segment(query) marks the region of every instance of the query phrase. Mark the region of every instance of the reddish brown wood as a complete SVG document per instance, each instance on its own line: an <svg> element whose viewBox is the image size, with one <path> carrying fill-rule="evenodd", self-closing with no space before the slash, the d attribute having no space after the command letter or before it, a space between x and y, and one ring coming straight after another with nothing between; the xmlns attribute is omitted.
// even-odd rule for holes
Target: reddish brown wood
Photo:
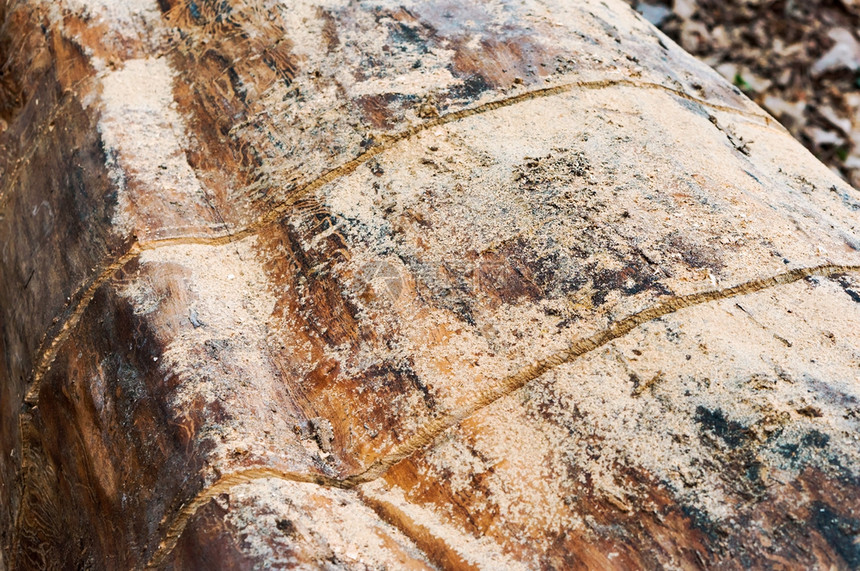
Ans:
<svg viewBox="0 0 860 571"><path fill-rule="evenodd" d="M802 149L772 118L618 2L278 2L271 0L26 0L2 4L0 99L0 521L3 564L10 568L244 568L301 566L339 568L852 568L860 565L858 495L860 399L860 195Z"/></svg>

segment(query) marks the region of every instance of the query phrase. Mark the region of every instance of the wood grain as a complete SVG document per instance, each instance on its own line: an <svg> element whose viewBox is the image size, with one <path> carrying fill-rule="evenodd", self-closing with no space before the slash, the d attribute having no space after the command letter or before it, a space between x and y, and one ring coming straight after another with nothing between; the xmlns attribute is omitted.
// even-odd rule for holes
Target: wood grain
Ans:
<svg viewBox="0 0 860 571"><path fill-rule="evenodd" d="M860 194L826 169L769 117L711 70L687 55L620 2L276 2L272 0L21 1L0 6L0 49L5 60L0 88L0 523L3 565L12 569L75 567L142 568L625 568L857 567L860 400Z"/></svg>

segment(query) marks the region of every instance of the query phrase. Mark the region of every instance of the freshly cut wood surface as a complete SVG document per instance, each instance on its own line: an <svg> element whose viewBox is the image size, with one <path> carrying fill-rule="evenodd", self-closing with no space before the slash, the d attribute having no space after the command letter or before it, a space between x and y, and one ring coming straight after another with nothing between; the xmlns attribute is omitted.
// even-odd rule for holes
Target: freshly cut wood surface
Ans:
<svg viewBox="0 0 860 571"><path fill-rule="evenodd" d="M764 112L617 1L283 2L272 0L20 0L0 7L4 63L0 93L0 344L0 523L3 564L12 569L75 567L112 568L705 568L860 567L860 194L821 165Z"/></svg>

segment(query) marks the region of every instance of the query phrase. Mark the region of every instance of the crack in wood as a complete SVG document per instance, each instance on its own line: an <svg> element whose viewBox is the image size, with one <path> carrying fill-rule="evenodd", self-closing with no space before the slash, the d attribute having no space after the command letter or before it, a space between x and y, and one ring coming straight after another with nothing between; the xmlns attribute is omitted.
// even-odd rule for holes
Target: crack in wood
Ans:
<svg viewBox="0 0 860 571"><path fill-rule="evenodd" d="M814 275L825 276L860 271L860 265L827 264L813 267L795 269L775 276L754 280L730 287L674 297L621 319L591 336L575 340L568 347L530 365L515 374L496 381L494 385L480 392L473 400L447 416L437 418L429 422L385 457L375 461L363 472L346 478L345 482L353 486L373 480L381 476L393 466L430 445L440 434L493 403L517 390L547 372L575 359L625 335L643 323L701 304L753 293L781 285L789 284Z"/></svg>
<svg viewBox="0 0 860 571"><path fill-rule="evenodd" d="M72 297L81 299L51 342L37 352L40 356L31 376L31 385L26 394L25 403L36 404L41 378L49 371L63 341L67 339L99 287L109 280L116 272L142 252L168 246L192 245L222 246L247 238L274 223L288 211L299 199L333 181L351 173L372 158L390 149L396 144L432 128L498 109L515 105L529 100L571 92L577 89L601 89L619 86L664 90L688 100L694 101L718 110L764 119L767 125L774 124L768 116L705 101L670 87L658 84L623 79L609 80L582 81L531 91L447 114L412 127L385 139L353 159L323 174L301 188L286 200L247 226L237 231L211 237L180 237L133 243L129 250L115 262L106 267L89 286L85 286L83 295L78 292Z"/></svg>
<svg viewBox="0 0 860 571"><path fill-rule="evenodd" d="M157 566L169 555L194 513L214 497L229 490L232 486L259 478L277 478L345 489L351 489L382 477L392 467L416 453L430 448L441 434L499 400L513 393L545 373L622 337L644 323L698 305L754 293L782 285L787 285L812 276L830 277L839 274L860 272L860 265L823 264L818 266L796 269L769 277L757 279L726 288L673 297L615 322L608 327L588 337L576 339L566 348L538 361L514 374L499 380L492 386L482 391L469 403L446 416L430 421L393 451L375 462L362 472L341 479L319 475L289 474L266 468L241 471L224 477L212 486L201 491L190 503L183 507L168 528L166 535L148 566Z"/></svg>
<svg viewBox="0 0 860 571"><path fill-rule="evenodd" d="M659 89L718 110L763 119L768 127L774 124L768 116L708 102L666 86L629 80L599 80L575 82L528 92L448 114L415 126L396 135L387 138L350 161L323 174L300 189L286 201L241 230L213 237L181 237L132 243L124 254L107 266L88 284L73 296L79 300L50 342L43 341L24 401L28 405L37 406L42 379L49 371L62 345L69 337L100 287L106 283L122 268L145 251L176 245L200 245L219 246L229 244L251 236L279 219L302 197L330 182L354 172L361 164L391 148L396 144L431 128L537 98L563 94L579 89L599 89L621 86L648 89ZM379 477L391 467L430 443L442 432L462 421L465 417L518 388L549 369L564 361L564 357L557 355L544 362L539 362L514 376L501 380L499 386L486 392L467 409L462 409L447 417L431 422L388 456L375 462L365 471L342 480L331 478L295 475L329 486L350 488ZM649 319L642 314L637 314L613 325L615 331L624 324L630 324L628 330ZM812 269L791 281L831 268L838 267L850 272L854 266L821 266ZM577 357L572 344L567 360ZM590 338L579 342L587 345L596 342ZM635 323L629 320L637 316L642 320ZM603 343L615 338L610 336Z"/></svg>
<svg viewBox="0 0 860 571"><path fill-rule="evenodd" d="M48 373L62 345L68 338L80 320L99 288L114 276L116 272L138 256L144 249L135 241L123 255L103 269L88 285L82 288L82 292L76 292L74 299L79 299L73 310L65 320L55 335L51 338L50 342L43 341L42 345L44 349L40 350L41 356L37 361L32 374L32 383L25 395L24 402L29 405L35 406L38 402L38 394L43 377Z"/></svg>
<svg viewBox="0 0 860 571"><path fill-rule="evenodd" d="M384 138L377 144L348 162L328 171L302 187L285 201L241 230L212 237L180 237L132 243L124 254L108 265L74 295L79 301L49 342L44 340L24 400L27 405L37 406L42 379L50 370L63 343L68 339L100 287L109 281L120 269L146 251L177 245L197 245L222 246L250 237L278 220L302 197L337 179L352 173L361 165L399 143L432 128L534 99L572 92L578 89L602 89L620 86L662 90L717 110L762 119L768 127L773 123L768 116L706 101L664 85L621 79L612 80L579 81L527 92L444 115L409 128L396 135ZM470 405L444 418L432 421L385 458L376 461L365 471L342 480L320 476L309 476L257 469L239 473L237 483L244 477L277 477L299 481L310 481L333 487L350 488L379 477L392 466L430 444L441 433L488 404L517 389L547 370L571 359L614 338L613 333L627 327L626 332L642 322L654 318L642 313L623 320L604 332L605 339L589 338L572 345L564 355L558 355L537 363L515 375L501 381L498 386L483 393ZM223 488L227 489L236 483L228 477L202 492L195 501L185 507L170 529L178 525L183 528L191 514ZM258 475L271 472L270 476Z"/></svg>
<svg viewBox="0 0 860 571"><path fill-rule="evenodd" d="M245 228L213 239L232 241L242 239L273 222L285 212L293 204L296 199L344 175L351 173L360 165L390 148L397 143L410 138L429 129L489 111L518 104L532 99L566 93L581 89L602 89L614 87L627 87L665 91L686 100L694 102L715 110L762 120L766 127L776 127L778 132L788 134L781 125L766 114L754 112L701 99L684 91L654 82L644 82L627 79L601 79L603 80L577 81L526 92L447 114L411 127L395 135L382 138L378 144L346 163L325 173L298 190L295 195ZM91 78L85 78L64 92L63 96L78 93L74 88ZM58 107L52 120L57 117L61 109L70 102L65 99ZM17 171L22 161L18 161L10 178L14 181L17 177ZM1 213L8 198L8 194L0 205ZM32 156L34 149L28 150L28 156ZM38 136L47 129L39 129Z"/></svg>
<svg viewBox="0 0 860 571"><path fill-rule="evenodd" d="M360 488L356 488L356 494L358 499L375 512L379 518L396 528L419 548L427 558L441 569L475 570L479 571L480 567L468 561L451 544L446 538L441 537L411 517L392 503L373 497Z"/></svg>
<svg viewBox="0 0 860 571"><path fill-rule="evenodd" d="M229 492L233 487L262 479L275 479L294 482L315 484L327 487L346 488L342 480L318 474L307 474L288 472L268 467L261 467L233 472L223 476L213 484L200 492L189 502L183 505L167 529L155 552L145 566L146 569L158 568L164 563L167 556L172 552L192 517L204 506L214 498L223 493Z"/></svg>

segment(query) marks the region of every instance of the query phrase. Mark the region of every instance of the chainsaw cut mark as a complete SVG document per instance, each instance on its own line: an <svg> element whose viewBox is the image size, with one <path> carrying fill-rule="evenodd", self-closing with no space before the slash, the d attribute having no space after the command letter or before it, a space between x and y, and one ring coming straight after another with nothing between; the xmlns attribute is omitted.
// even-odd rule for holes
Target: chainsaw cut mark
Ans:
<svg viewBox="0 0 860 571"><path fill-rule="evenodd" d="M210 237L191 236L160 239L134 245L127 253L105 269L87 290L61 330L64 341L68 336L68 330L74 327L91 299L95 288L104 283L117 271L142 251L168 246L191 245L223 246L246 238L275 223L291 208L304 197L325 185L349 174L374 157L389 150L398 143L411 138L427 130L501 108L508 107L534 99L567 93L579 89L602 89L620 86L663 90L688 100L694 101L717 110L763 119L767 125L777 125L767 116L709 102L660 84L624 80L612 80L580 81L528 92L448 114L420 124L388 138L348 162L328 171L299 189L285 201L246 227L237 231ZM31 401L41 379L49 369L57 350L58 343L56 338L47 347L34 370L32 387L27 394L27 402Z"/></svg>
<svg viewBox="0 0 860 571"><path fill-rule="evenodd" d="M300 198L332 181L355 171L357 167L374 157L388 150L401 141L409 139L424 131L469 117L538 98L552 96L572 92L576 90L601 89L616 87L628 87L663 91L718 111L739 115L764 121L764 126L790 136L777 122L768 115L708 101L679 90L658 83L642 82L626 79L579 81L527 92L447 114L412 127L398 134L384 138L376 145L344 164L328 171L296 191L294 195L246 227L237 231L208 239L210 242L193 239L188 243L219 245L242 239L253 234L277 220L284 213ZM5 208L6 199L0 205L0 213ZM14 181L17 175L13 173L10 178ZM35 152L31 149L28 156ZM65 107L66 102L59 107Z"/></svg>
<svg viewBox="0 0 860 571"><path fill-rule="evenodd" d="M674 89L658 84L637 82L630 80L599 80L575 82L524 93L478 106L447 114L420 124L388 138L348 162L328 171L299 189L285 201L246 227L237 231L210 237L192 236L168 238L133 244L126 253L104 269L86 289L82 295L78 292L72 297L80 300L57 334L49 343L43 342L32 377L31 385L24 400L29 404L35 404L38 399L38 391L43 377L49 370L61 346L77 323L99 287L108 281L118 271L142 252L162 247L182 245L198 245L221 246L242 240L277 222L287 211L303 198L327 184L352 173L361 165L393 147L398 143L411 138L427 130L501 108L508 107L534 99L562 94L581 89L603 89L619 86L660 89L719 110L751 116L769 121L767 116L704 101Z"/></svg>
<svg viewBox="0 0 860 571"><path fill-rule="evenodd" d="M134 243L125 253L99 273L83 290L76 293L74 297L79 299L72 312L66 318L57 332L50 341L44 340L41 345L40 356L36 363L32 377L32 383L25 396L25 403L35 406L38 402L38 395L42 379L50 369L62 345L68 338L80 320L99 288L108 281L122 268L141 253L142 249L139 244Z"/></svg>
<svg viewBox="0 0 860 571"><path fill-rule="evenodd" d="M317 484L326 487L345 488L343 481L322 475L295 473L267 467L262 467L234 472L221 477L218 481L201 491L188 503L183 506L168 527L154 554L146 565L146 569L157 568L163 564L166 558L174 549L190 520L197 512L201 508L211 500L221 494L229 492L233 487L257 480L270 478L293 482Z"/></svg>
<svg viewBox="0 0 860 571"><path fill-rule="evenodd" d="M416 453L429 447L442 433L502 398L514 392L545 373L603 346L625 335L642 324L689 307L749 294L798 281L814 275L829 277L837 274L860 272L860 265L847 265L827 264L808 268L800 268L770 277L754 280L724 289L712 290L671 298L613 323L608 327L588 337L575 340L565 349L538 361L514 374L495 382L493 386L481 391L473 400L449 415L432 420L389 454L371 464L365 471L347 478L343 481L350 486L368 482L380 477L393 466Z"/></svg>
<svg viewBox="0 0 860 571"><path fill-rule="evenodd" d="M363 472L341 479L327 477L285 473L270 469L254 469L226 477L200 493L176 518L151 564L155 565L170 552L193 514L214 496L238 484L257 478L272 477L342 488L351 488L381 477L388 469L417 452L431 445L441 433L499 399L515 391L545 372L614 340L645 322L690 306L752 292L801 279L816 274L828 274L857 271L860 267L827 265L803 269L721 290L675 298L626 318L593 336L573 342L568 349L538 362L514 375L501 380L466 406L445 417L430 422L387 456L374 462ZM709 102L660 84L638 82L626 80L580 81L524 93L448 114L415 126L388 138L349 161L325 173L299 189L285 201L241 230L212 237L179 237L133 243L124 254L103 269L76 297L79 301L50 342L44 342L25 399L27 405L37 405L42 379L50 370L64 342L68 339L100 287L112 279L114 275L143 252L169 246L184 245L223 246L249 237L276 222L304 197L327 184L351 173L367 161L426 130L477 115L543 97L555 96L581 89L603 89L617 86L661 90L717 110L763 120L767 126L774 124L768 116Z"/></svg>
<svg viewBox="0 0 860 571"><path fill-rule="evenodd" d="M726 288L673 297L615 322L591 336L575 340L565 349L535 363L510 376L497 381L494 386L481 392L468 404L446 416L429 422L391 453L373 463L364 471L342 479L319 475L285 473L269 468L251 469L226 476L211 486L201 491L190 503L183 507L168 528L166 535L147 567L156 567L163 562L175 545L194 513L214 497L236 485L260 478L278 478L286 480L314 483L323 486L351 489L382 477L392 467L416 453L431 448L441 434L499 400L511 394L547 372L595 350L623 336L645 323L691 307L754 293L799 281L812 276L832 277L839 274L860 272L860 265L825 264L813 267L799 268L770 277L757 279Z"/></svg>

